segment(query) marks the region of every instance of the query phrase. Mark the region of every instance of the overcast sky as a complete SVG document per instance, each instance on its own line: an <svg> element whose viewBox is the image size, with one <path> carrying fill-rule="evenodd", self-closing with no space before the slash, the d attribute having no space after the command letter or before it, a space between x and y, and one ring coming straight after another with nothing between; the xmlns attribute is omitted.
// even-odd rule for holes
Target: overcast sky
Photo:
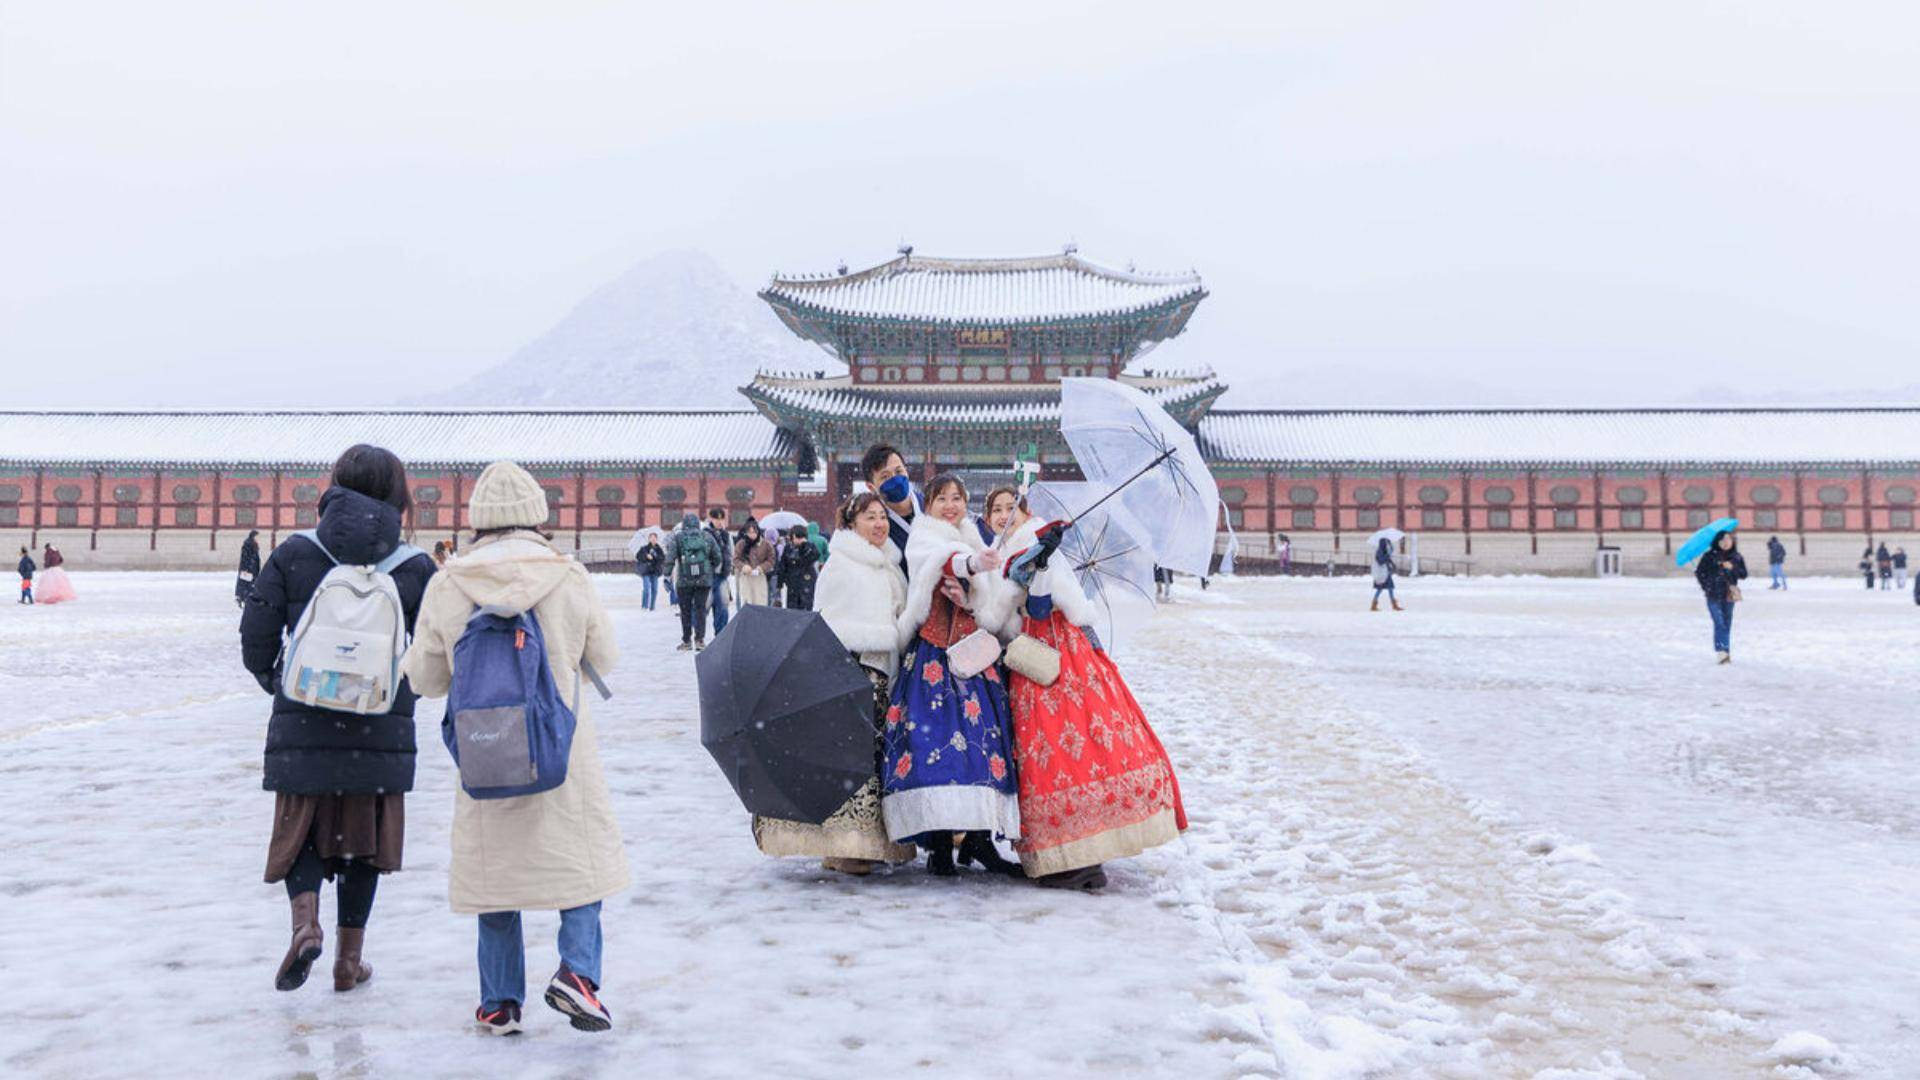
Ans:
<svg viewBox="0 0 1920 1080"><path fill-rule="evenodd" d="M883 260L904 237L926 253L1025 255L1077 240L1084 254L1121 265L1201 271L1214 295L1157 361L1214 365L1236 383L1238 405L1600 403L1914 395L1920 380L1920 10L1911 4L1682 3L1249 4L556 3L95 4L0 0L0 356L7 405L375 404L398 400L496 363L629 264L667 247L705 248L748 288L770 274Z"/></svg>

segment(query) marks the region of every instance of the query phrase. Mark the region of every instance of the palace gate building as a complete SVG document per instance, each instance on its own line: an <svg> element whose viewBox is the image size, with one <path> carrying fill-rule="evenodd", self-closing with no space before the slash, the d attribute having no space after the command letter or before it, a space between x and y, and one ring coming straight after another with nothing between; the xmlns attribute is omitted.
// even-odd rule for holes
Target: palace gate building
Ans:
<svg viewBox="0 0 1920 1080"><path fill-rule="evenodd" d="M1040 461L1046 476L1078 475L1057 431L1062 377L1116 378L1140 387L1196 433L1215 473L1243 553L1258 554L1286 534L1299 560L1357 557L1368 533L1389 524L1419 535L1420 555L1479 572L1591 573L1600 549L1618 549L1627 572L1672 573L1670 553L1697 525L1726 514L1743 519L1754 561L1765 535L1780 535L1800 572L1850 572L1865 545L1912 540L1920 470L1920 407L1414 410L1221 407L1228 386L1209 368L1163 369L1146 359L1155 346L1184 333L1207 292L1198 276L1111 269L1067 251L1012 260L931 258L907 250L866 270L774 277L760 294L789 329L833 355L845 372L758 372L737 409L70 410L0 411L0 543L59 546L76 567L230 567L248 529L270 542L311 524L331 460L354 441L389 446L409 464L417 506L411 523L417 543L465 531L465 497L484 464L503 456L524 462L547 488L556 540L575 551L619 549L636 526L676 522L684 511L723 506L737 519L789 508L821 521L856 484L860 452L877 440L899 445L922 481L935 470L958 469L982 482L1006 476L1015 457Z"/></svg>

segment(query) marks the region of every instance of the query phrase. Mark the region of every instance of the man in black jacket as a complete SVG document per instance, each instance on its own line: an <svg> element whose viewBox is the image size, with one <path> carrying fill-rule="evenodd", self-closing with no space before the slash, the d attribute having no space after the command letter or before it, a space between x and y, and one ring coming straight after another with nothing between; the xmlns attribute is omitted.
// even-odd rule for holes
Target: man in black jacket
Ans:
<svg viewBox="0 0 1920 1080"><path fill-rule="evenodd" d="M21 594L18 603L32 605L34 601L32 590L32 578L38 566L32 558L28 548L23 546L21 550L21 557L17 567L21 582Z"/></svg>
<svg viewBox="0 0 1920 1080"><path fill-rule="evenodd" d="M1787 589L1787 581L1784 569L1786 550L1777 535L1769 538L1767 546L1772 583L1769 589Z"/></svg>

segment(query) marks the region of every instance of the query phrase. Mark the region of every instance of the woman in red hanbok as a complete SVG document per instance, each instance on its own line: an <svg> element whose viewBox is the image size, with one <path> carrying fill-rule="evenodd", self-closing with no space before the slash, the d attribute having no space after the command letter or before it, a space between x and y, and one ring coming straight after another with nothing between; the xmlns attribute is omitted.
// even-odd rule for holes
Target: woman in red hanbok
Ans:
<svg viewBox="0 0 1920 1080"><path fill-rule="evenodd" d="M1029 517L1023 504L998 544L1008 557L1006 587L995 591L1000 604L1021 612L1020 631L1059 652L1059 674L1047 687L1016 671L1009 676L1023 838L1015 845L1027 874L1044 886L1093 889L1106 884L1103 862L1134 855L1174 839L1188 826L1176 778L1168 756L1108 654L1082 627L1094 621L1096 611L1062 557L1035 571L1032 560L1044 522Z"/></svg>

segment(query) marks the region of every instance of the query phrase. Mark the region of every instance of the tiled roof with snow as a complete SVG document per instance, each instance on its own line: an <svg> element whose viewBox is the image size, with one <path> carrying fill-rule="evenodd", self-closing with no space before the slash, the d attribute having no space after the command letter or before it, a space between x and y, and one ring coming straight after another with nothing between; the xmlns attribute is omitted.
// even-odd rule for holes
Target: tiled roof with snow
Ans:
<svg viewBox="0 0 1920 1080"><path fill-rule="evenodd" d="M851 388L844 379L827 382L799 383L762 377L745 390L750 398L764 401L778 409L838 419L891 421L919 425L991 425L1022 424L1057 430L1061 416L1059 388L1004 387L997 390L928 387L925 392L892 389L877 391ZM1170 409L1203 397L1218 397L1227 387L1210 376L1181 381L1136 382L1151 398Z"/></svg>
<svg viewBox="0 0 1920 1080"><path fill-rule="evenodd" d="M41 465L96 464L222 466L229 465L329 466L347 446L363 441L386 447L410 465L481 465L506 457L530 465L588 464L614 466L704 462L754 464L792 461L795 452L790 438L751 410L623 410L442 409L404 410L0 411L0 462Z"/></svg>
<svg viewBox="0 0 1920 1080"><path fill-rule="evenodd" d="M1127 315L1204 297L1205 291L1197 273L1161 274L1111 269L1068 252L1056 255L1007 259L949 259L907 254L860 272L774 278L760 295L770 302L830 315L959 324L1012 324Z"/></svg>
<svg viewBox="0 0 1920 1080"><path fill-rule="evenodd" d="M1479 465L1602 465L1655 467L1669 465L1858 465L1920 462L1920 408L1866 407L1858 408L1564 409L1321 411L1212 411L1200 424L1200 444L1211 461L1252 464L1460 466Z"/></svg>

